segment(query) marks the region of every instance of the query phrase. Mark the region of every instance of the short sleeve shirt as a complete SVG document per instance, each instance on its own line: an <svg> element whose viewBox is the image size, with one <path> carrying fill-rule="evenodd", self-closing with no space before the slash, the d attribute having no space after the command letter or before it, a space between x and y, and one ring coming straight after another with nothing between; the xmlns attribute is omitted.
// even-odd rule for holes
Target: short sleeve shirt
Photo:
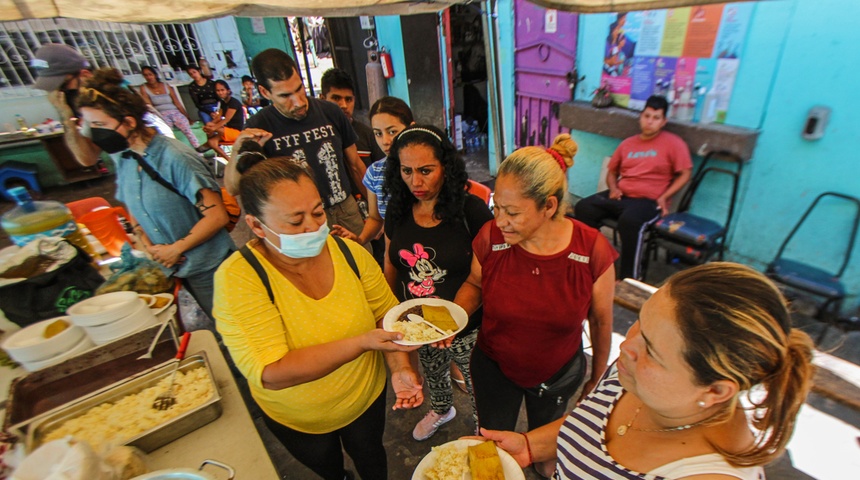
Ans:
<svg viewBox="0 0 860 480"><path fill-rule="evenodd" d="M238 100L231 96L229 100L226 102L219 100L219 107L222 116L225 115L228 109L232 109L237 110L225 126L237 130L242 130L244 126L244 111L242 103Z"/></svg>
<svg viewBox="0 0 860 480"><path fill-rule="evenodd" d="M246 122L246 128L259 128L272 133L273 137L263 146L267 156L290 156L296 162L309 168L313 173L325 207L329 208L347 199L351 192L348 179L348 171L344 150L356 143L356 136L348 119L338 106L330 102L309 98L308 114L302 120L295 120L285 117L273 106L265 107Z"/></svg>
<svg viewBox="0 0 860 480"><path fill-rule="evenodd" d="M665 192L678 172L693 168L688 146L679 136L662 130L655 138L644 140L638 135L625 139L615 151L608 166L610 171L619 172L618 186L628 198L647 198L655 200Z"/></svg>
<svg viewBox="0 0 860 480"><path fill-rule="evenodd" d="M465 218L458 221L446 220L433 227L423 227L416 224L412 215L407 215L399 224L394 225L390 218L385 223L386 236L390 239L388 254L397 273L395 283L394 293L400 301L417 298L440 298L452 301L471 271L472 251L472 241L483 225L494 217L485 202L473 195L467 194L463 209ZM459 335L466 335L476 328L480 322L482 312L476 312L470 319L469 325Z"/></svg>
<svg viewBox="0 0 860 480"><path fill-rule="evenodd" d="M382 185L383 187L387 157L374 162L367 168L362 182L368 190L376 194L378 210L381 218L384 220L387 209L388 200L388 196L383 194Z"/></svg>
<svg viewBox="0 0 860 480"><path fill-rule="evenodd" d="M195 106L199 109L203 109L210 112L212 108L220 102L215 91L215 82L208 80L204 85L197 85L196 82L192 82L188 87L189 93Z"/></svg>
<svg viewBox="0 0 860 480"><path fill-rule="evenodd" d="M129 212L140 225L151 241L156 244L171 244L186 236L201 219L201 215L195 205L198 200L198 193L204 188L220 193L220 186L203 164L194 150L179 141L159 135L155 135L143 154L144 159L169 183L183 195L183 200L140 170L136 160L122 157L121 153L110 155L117 167L117 184L116 199L124 203ZM226 229L222 229L203 243L185 252L185 261L167 271L181 278L213 269L236 248Z"/></svg>
<svg viewBox="0 0 860 480"><path fill-rule="evenodd" d="M385 364L380 351L367 351L321 378L279 390L266 389L262 383L262 371L290 351L361 335L376 328L377 323L397 302L372 256L358 244L345 240L360 272L360 278L354 273L332 237L327 237L327 246L332 258L334 273L334 283L330 292L319 300L304 295L259 252L251 248L269 278L275 299L273 305L259 276L238 252L226 260L216 272L213 314L217 327L237 367L248 380L252 396L269 417L292 429L311 434L328 433L348 425L366 411L384 389L386 381Z"/></svg>

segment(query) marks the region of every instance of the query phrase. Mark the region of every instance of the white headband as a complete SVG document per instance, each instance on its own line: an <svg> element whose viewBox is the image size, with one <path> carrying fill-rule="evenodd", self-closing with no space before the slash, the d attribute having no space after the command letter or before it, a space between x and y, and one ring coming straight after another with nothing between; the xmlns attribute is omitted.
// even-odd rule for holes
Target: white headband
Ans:
<svg viewBox="0 0 860 480"><path fill-rule="evenodd" d="M438 140L441 145L442 143L442 139L434 132L428 129L422 128L412 128L410 129L404 130L400 135L401 138L408 133L418 131L427 133L431 135Z"/></svg>

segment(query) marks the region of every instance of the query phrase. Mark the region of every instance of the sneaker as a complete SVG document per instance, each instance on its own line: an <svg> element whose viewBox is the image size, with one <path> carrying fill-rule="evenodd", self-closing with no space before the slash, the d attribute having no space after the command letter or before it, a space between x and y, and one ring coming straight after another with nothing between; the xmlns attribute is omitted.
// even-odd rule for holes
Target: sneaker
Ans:
<svg viewBox="0 0 860 480"><path fill-rule="evenodd" d="M452 406L446 414L441 415L432 410L430 410L420 422L416 426L413 431L413 438L418 441L423 441L433 436L440 426L452 420L456 415L456 409Z"/></svg>

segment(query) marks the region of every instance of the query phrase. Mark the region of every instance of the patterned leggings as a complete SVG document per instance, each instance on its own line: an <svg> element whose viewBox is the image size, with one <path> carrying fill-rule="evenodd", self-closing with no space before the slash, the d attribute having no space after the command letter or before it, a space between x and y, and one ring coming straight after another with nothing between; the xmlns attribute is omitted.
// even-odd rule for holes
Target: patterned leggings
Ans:
<svg viewBox="0 0 860 480"><path fill-rule="evenodd" d="M187 138L192 147L196 148L201 145L192 131L187 117L178 110L170 110L165 112L159 112L169 126L178 128Z"/></svg>
<svg viewBox="0 0 860 480"><path fill-rule="evenodd" d="M451 346L446 349L433 348L427 345L418 348L419 356L430 391L431 407L437 414L444 415L453 405L453 396L449 365L453 360L462 373L469 393L473 419L477 420L477 416L471 376L470 363L471 354L477 338L478 331L477 329L461 338L455 338Z"/></svg>

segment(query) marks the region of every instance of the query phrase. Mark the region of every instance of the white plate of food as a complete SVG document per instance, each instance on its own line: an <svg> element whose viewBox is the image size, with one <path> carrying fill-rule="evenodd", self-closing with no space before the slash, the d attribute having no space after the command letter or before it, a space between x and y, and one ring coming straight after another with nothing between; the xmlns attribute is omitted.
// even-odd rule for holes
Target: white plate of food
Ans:
<svg viewBox="0 0 860 480"><path fill-rule="evenodd" d="M440 341L455 335L464 329L468 322L468 316L463 308L449 301L436 298L420 298L405 301L387 312L383 319L383 329L390 331L399 331L404 333L404 338L394 342L403 345L424 345ZM443 333L424 323L410 321L407 316L411 314L416 315L440 329Z"/></svg>
<svg viewBox="0 0 860 480"><path fill-rule="evenodd" d="M157 316L173 304L174 296L168 293L152 294L139 294L139 297L145 301L153 314Z"/></svg>
<svg viewBox="0 0 860 480"><path fill-rule="evenodd" d="M472 480L468 447L477 446L485 442L480 440L472 439L460 439L433 448L431 452L427 454L417 466L411 480ZM521 468L510 454L495 446L504 475L505 480L525 480L525 476Z"/></svg>

